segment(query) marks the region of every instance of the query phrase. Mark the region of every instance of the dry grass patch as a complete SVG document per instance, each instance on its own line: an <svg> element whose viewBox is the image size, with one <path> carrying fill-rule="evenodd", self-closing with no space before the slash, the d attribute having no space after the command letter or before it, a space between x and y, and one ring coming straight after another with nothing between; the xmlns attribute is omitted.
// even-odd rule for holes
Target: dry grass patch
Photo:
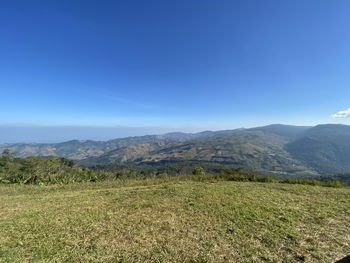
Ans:
<svg viewBox="0 0 350 263"><path fill-rule="evenodd" d="M153 180L155 181L109 182L90 184L75 184L64 186L0 186L0 259L4 262L264 262L331 262L350 253L350 188L328 188L314 186L233 182L220 182L212 183L204 182Z"/></svg>

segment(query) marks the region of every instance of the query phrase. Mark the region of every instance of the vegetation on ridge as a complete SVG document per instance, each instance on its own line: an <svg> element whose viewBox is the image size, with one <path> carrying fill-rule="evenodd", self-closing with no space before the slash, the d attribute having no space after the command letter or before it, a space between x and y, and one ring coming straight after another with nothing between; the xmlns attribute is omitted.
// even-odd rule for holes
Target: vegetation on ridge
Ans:
<svg viewBox="0 0 350 263"><path fill-rule="evenodd" d="M181 180L208 181L212 180L221 181L239 181L262 182L276 182L298 184L302 184L337 187L342 187L342 182L331 180L323 181L312 179L306 179L298 178L278 179L274 177L261 175L253 172L246 172L239 168L217 165L208 164L204 167L196 163L179 166L175 165L169 166L165 165L160 167L142 167L96 168L95 169L77 166L72 160L58 157L43 158L37 157L15 158L8 151L4 151L3 155L0 158L0 183L17 184L48 184L80 182L93 182L109 180L126 179L166 178L170 176L174 176Z"/></svg>

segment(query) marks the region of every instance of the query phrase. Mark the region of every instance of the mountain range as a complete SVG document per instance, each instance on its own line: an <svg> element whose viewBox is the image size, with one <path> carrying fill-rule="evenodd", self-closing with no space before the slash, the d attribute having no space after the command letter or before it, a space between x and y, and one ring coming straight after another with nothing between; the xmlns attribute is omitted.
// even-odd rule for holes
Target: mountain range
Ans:
<svg viewBox="0 0 350 263"><path fill-rule="evenodd" d="M106 141L76 140L53 144L40 144L30 143L6 144L0 145L0 152L7 148L17 157L34 156L58 156L72 159L83 165L108 165L113 164L118 165L122 164L143 165L158 165L166 163L189 162L209 162L237 166L250 170L273 174L302 175L316 175L342 173L350 172L350 126L344 125L329 124L314 126L295 126L275 124L267 126L247 129L215 131L206 131L198 133L184 133L178 132L161 135L151 135L123 138Z"/></svg>

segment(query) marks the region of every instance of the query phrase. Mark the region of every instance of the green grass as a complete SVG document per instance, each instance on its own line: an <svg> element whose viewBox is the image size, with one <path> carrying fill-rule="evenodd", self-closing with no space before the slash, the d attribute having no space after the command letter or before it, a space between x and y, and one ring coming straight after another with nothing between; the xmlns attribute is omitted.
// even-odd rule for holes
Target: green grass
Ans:
<svg viewBox="0 0 350 263"><path fill-rule="evenodd" d="M26 185L0 185L0 262L7 262L303 262L331 262L350 254L350 189L314 186L271 183L212 181L200 182L171 178L167 179L134 180L42 186Z"/></svg>

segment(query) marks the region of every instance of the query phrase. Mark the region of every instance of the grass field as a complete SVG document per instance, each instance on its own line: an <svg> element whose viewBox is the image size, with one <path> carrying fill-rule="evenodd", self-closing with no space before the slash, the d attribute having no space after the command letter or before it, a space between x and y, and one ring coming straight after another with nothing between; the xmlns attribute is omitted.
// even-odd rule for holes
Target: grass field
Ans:
<svg viewBox="0 0 350 263"><path fill-rule="evenodd" d="M35 186L0 185L0 262L332 262L350 254L350 189L270 183L235 182L220 181L206 182L184 181L174 179L162 180L154 180L90 183L79 183L67 185Z"/></svg>

